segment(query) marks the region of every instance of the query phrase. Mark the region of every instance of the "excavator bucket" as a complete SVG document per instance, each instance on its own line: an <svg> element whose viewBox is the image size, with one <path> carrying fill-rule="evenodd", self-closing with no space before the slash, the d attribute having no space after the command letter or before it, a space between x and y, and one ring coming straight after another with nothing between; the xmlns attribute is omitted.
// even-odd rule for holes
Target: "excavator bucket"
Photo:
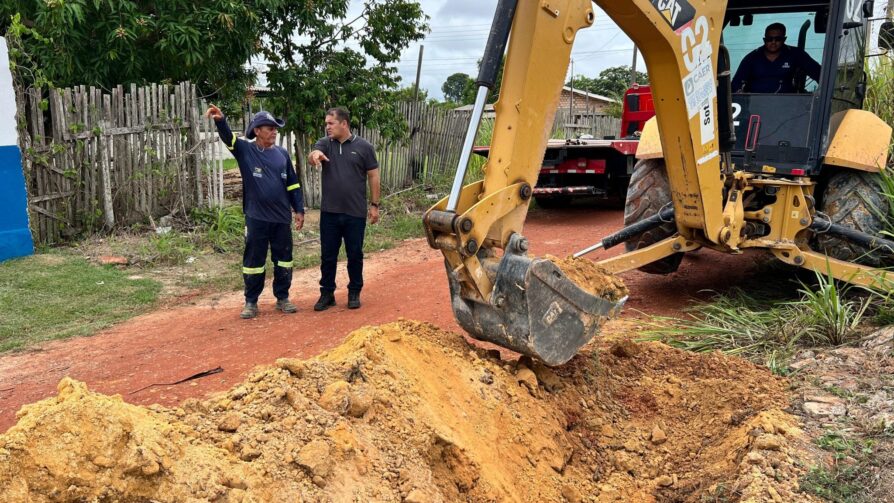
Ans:
<svg viewBox="0 0 894 503"><path fill-rule="evenodd" d="M447 267L454 315L462 327L473 337L538 359L551 366L560 365L569 360L598 333L602 324L619 313L628 297L613 300L592 294L573 282L554 262L544 259L531 259L523 253L508 252L499 260L490 304L486 304L465 298L461 294L460 282L455 272Z"/></svg>

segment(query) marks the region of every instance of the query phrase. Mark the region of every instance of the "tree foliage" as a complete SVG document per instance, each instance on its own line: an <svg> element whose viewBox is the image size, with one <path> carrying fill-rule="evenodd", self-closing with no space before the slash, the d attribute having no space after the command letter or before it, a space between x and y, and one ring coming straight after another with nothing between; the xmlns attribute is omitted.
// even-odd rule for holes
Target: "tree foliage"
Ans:
<svg viewBox="0 0 894 503"><path fill-rule="evenodd" d="M269 12L269 19L279 20L266 31L261 54L270 64L267 78L276 111L285 116L290 126L301 131L321 131L325 109L332 106L345 106L351 111L355 124L360 122L378 127L391 136L398 136L403 126L394 106L396 98L392 91L397 89L399 79L395 65L399 61L402 50L412 41L421 39L427 29L426 18L417 0L366 0L362 14L354 19L346 20L349 0L331 0L326 2L303 0L301 9L296 9L293 2L282 2L280 7ZM305 41L299 45L295 41L300 35Z"/></svg>
<svg viewBox="0 0 894 503"><path fill-rule="evenodd" d="M458 105L466 105L474 103L478 89L475 79L464 73L455 73L450 75L442 86L442 90L447 100ZM496 103L499 99L502 83L505 59L501 61L494 86L490 91L488 95L487 103L490 104ZM479 59L478 64L479 70L483 60Z"/></svg>
<svg viewBox="0 0 894 503"><path fill-rule="evenodd" d="M573 83L574 89L581 89L586 91L592 93L615 98L622 96L629 86L630 82L631 67L626 65L607 68L601 72L596 78L591 78L583 76L575 76ZM636 72L636 83L643 85L648 84L648 75L641 72ZM565 85L572 85L571 80Z"/></svg>
<svg viewBox="0 0 894 503"><path fill-rule="evenodd" d="M211 0L199 3L164 0L153 2L137 2L126 0L56 0L34 1L0 0L0 33L12 28L36 67L42 69L47 79L57 86L92 85L110 88L120 84L192 80L206 92L243 92L250 75L244 64L253 50L257 37L255 31L260 21L259 15L245 1ZM20 24L12 25L15 14L19 16Z"/></svg>
<svg viewBox="0 0 894 503"><path fill-rule="evenodd" d="M339 105L348 107L359 121L381 126L396 135L401 126L392 106L399 79L395 65L403 49L412 41L420 39L427 29L427 18L416 0L364 0L364 10L356 19L346 20L350 0L206 0L202 2L115 0L0 0L0 33L10 30L20 40L19 49L28 55L12 54L14 62L26 61L56 86L93 85L108 88L121 84L193 80L204 94L225 102L239 102L254 79L255 71L247 65L251 58L264 60L268 64L267 81L274 97L269 100L273 112L286 117L288 128L304 132L319 130L327 107Z"/></svg>
<svg viewBox="0 0 894 503"><path fill-rule="evenodd" d="M446 100L456 103L460 103L463 99L467 87L471 80L468 74L462 73L454 73L447 78L441 88Z"/></svg>
<svg viewBox="0 0 894 503"><path fill-rule="evenodd" d="M417 94L414 86L403 87L393 92L394 101L405 102L410 102L415 101L428 102L430 101L427 90L423 88L419 89Z"/></svg>

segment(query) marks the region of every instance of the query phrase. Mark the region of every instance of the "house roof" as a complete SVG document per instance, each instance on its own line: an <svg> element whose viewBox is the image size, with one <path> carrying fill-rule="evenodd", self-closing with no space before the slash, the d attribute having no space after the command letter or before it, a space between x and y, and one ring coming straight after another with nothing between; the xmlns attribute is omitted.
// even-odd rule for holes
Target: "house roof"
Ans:
<svg viewBox="0 0 894 503"><path fill-rule="evenodd" d="M574 89L573 93L576 98L587 99L609 103L617 103L618 101L612 98L594 93L590 93L579 89ZM454 108L453 111L470 111L473 109L473 105L469 104ZM485 112L493 112L494 108L493 104L487 104L485 108ZM573 92L570 86L564 86L562 91Z"/></svg>
<svg viewBox="0 0 894 503"><path fill-rule="evenodd" d="M460 106L453 109L455 111L469 111L473 110L474 106L473 104L466 105ZM486 104L484 111L487 112L494 112L494 104Z"/></svg>
<svg viewBox="0 0 894 503"><path fill-rule="evenodd" d="M605 96L593 93L590 93L580 89L573 89L569 86L564 86L562 91L573 92L575 96L580 96L599 101L603 101L609 103L615 103L618 101L610 97Z"/></svg>

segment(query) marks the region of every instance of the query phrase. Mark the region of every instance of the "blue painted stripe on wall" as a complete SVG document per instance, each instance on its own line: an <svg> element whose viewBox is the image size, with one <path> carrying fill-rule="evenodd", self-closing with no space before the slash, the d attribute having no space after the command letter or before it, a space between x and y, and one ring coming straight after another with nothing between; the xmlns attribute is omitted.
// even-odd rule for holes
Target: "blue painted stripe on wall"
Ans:
<svg viewBox="0 0 894 503"><path fill-rule="evenodd" d="M29 225L25 183L22 167L20 151L16 145L0 146L0 261L11 258L29 255L33 253L33 243Z"/></svg>

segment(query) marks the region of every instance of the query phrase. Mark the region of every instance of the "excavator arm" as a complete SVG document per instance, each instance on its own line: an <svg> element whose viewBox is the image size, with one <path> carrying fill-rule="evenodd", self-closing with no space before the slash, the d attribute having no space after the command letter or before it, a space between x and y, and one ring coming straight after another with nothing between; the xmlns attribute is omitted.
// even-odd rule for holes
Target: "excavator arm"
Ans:
<svg viewBox="0 0 894 503"><path fill-rule="evenodd" d="M765 177L735 170L729 153L736 141L732 129L728 55L720 43L728 1L641 0L500 0L482 63L475 106L451 194L426 212L424 224L430 245L443 252L450 285L453 311L460 325L473 336L556 365L568 360L599 331L600 324L620 311L625 299L617 302L588 293L548 260L529 257L523 226L578 31L595 23L594 2L639 46L648 67L672 205L659 213L674 219L678 233L656 244L600 262L610 271L624 272L678 253L704 246L732 254L749 247L766 248L787 263L819 270L828 269L834 277L862 285L892 287L882 271L833 259L808 249L809 233L836 229L814 212L813 201L814 180L804 177L792 179ZM492 86L508 39L508 48L490 152L482 181L463 186L466 169L488 91ZM602 244L622 242L646 227L664 223L657 215L603 240ZM750 193L760 190L776 195L772 202L757 210L744 207ZM894 250L892 242L844 230L836 230ZM749 233L749 222L766 222L764 234Z"/></svg>
<svg viewBox="0 0 894 503"><path fill-rule="evenodd" d="M528 258L523 226L560 96L577 32L594 24L595 10L590 0L500 0L479 77L479 90L452 194L435 205L423 218L429 244L444 253L456 320L473 336L556 365L566 362L597 333L601 322L617 313L623 304L591 295L567 278L552 261ZM678 219L690 227L715 238L720 235L721 189L716 126L712 121L716 105L714 50L718 45L726 2L700 2L697 8L684 1L607 1L597 2L642 48L651 71L656 108L668 158L679 159L682 168L675 171L674 209ZM507 38L509 42L490 152L483 181L463 186L468 158L488 91L493 82ZM675 253L670 243L662 253ZM687 95L684 84L695 89Z"/></svg>

